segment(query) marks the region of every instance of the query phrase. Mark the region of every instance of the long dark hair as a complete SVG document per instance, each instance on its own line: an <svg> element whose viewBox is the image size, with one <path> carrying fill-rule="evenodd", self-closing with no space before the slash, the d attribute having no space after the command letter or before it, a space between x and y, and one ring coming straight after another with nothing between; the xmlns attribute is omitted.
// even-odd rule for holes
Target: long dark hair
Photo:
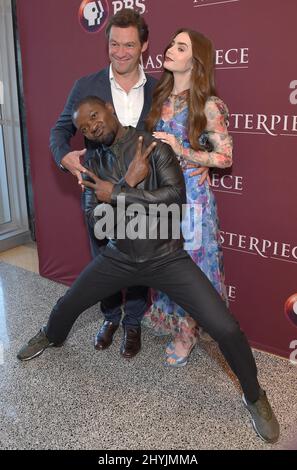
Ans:
<svg viewBox="0 0 297 470"><path fill-rule="evenodd" d="M188 136L192 148L199 151L199 136L205 129L207 120L204 111L206 100L211 96L216 96L214 77L214 49L211 41L202 34L187 28L182 28L175 32L173 39L180 33L188 33L192 45L193 67L190 80L190 91L188 97L188 105L189 109L188 120ZM162 106L169 96L172 91L174 83L173 73L165 69L163 74L154 91L153 96L152 106L146 121L147 129L151 132L161 116ZM171 46L171 44L166 47L164 54L164 58L167 51Z"/></svg>

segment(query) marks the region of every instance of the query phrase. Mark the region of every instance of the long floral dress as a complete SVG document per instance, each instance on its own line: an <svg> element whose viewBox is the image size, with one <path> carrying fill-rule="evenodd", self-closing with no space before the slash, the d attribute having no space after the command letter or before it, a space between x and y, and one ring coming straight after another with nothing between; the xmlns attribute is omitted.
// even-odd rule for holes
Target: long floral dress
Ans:
<svg viewBox="0 0 297 470"><path fill-rule="evenodd" d="M186 169L181 160L185 179L188 207L195 207L195 224L188 239L194 239L195 243L185 243L184 247L195 263L199 266L209 279L227 304L227 297L225 285L222 252L219 236L219 224L215 197L207 181L199 185L200 175L189 177L194 168ZM152 291L152 305L145 315L144 320L145 325L154 329L156 334L167 334L171 333L175 336L181 333L191 341L191 336L194 341L197 334L195 323L182 308L169 299L167 295L159 291ZM210 97L207 101L204 109L207 119L207 125L199 140L205 151L211 151L213 158L217 158L218 166L223 166L224 159L232 161L232 140L227 131L228 110L225 104L217 97ZM183 154L189 152L196 153L190 146L187 133L187 121L188 115L187 90L177 95L170 95L167 101L163 105L161 118L157 124L156 131L171 133L182 143L184 149ZM187 241L187 228L183 232L184 237Z"/></svg>

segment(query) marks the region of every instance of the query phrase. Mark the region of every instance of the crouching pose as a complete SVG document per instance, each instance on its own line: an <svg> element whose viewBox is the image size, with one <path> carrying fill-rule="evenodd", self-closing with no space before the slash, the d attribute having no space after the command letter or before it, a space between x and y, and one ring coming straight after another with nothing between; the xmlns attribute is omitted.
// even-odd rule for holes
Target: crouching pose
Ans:
<svg viewBox="0 0 297 470"><path fill-rule="evenodd" d="M218 344L228 363L240 382L243 392L243 401L252 417L253 426L262 439L268 442L275 442L279 435L279 426L265 393L258 384L256 364L247 340L238 323L227 308L223 300L207 278L183 248L183 239L180 230L179 211L182 215L182 207L186 202L184 177L174 153L169 145L155 142L150 134L121 126L113 111L112 106L95 97L87 97L75 106L73 117L75 125L88 138L101 144L95 157L88 161L83 184L86 188L85 195L85 209L90 222L95 225L97 212L104 213L97 204L105 202L105 211L112 208L115 214L113 226L108 228L111 238L105 250L86 267L71 287L53 308L47 323L18 353L19 360L28 360L39 355L48 347L62 345L79 315L93 305L123 288L138 285L148 286L161 291L188 312L197 322ZM167 236L164 236L164 215L161 210L173 206L173 212L167 218ZM133 212L137 205L138 215L137 224L143 226L136 238ZM104 225L109 225L110 215Z"/></svg>

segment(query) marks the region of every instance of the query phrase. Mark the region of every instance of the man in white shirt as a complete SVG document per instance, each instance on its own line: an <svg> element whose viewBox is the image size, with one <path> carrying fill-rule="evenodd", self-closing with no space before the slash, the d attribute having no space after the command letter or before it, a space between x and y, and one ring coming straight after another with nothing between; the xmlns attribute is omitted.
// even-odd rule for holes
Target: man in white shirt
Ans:
<svg viewBox="0 0 297 470"><path fill-rule="evenodd" d="M142 53L148 48L148 27L141 15L132 9L123 9L110 18L106 28L109 50L110 66L94 74L82 78L76 81L69 95L64 109L50 135L50 147L57 165L62 169L71 172L81 182L81 173L84 169L81 163L81 157L87 159L93 155L94 144L86 140L86 149L71 151L70 142L76 131L72 121L72 114L73 108L78 101L89 95L97 96L107 102L112 103L121 124L125 126L131 125L143 131L146 117L151 107L152 93L157 79L145 74L140 64ZM127 289L125 299L125 316L123 320L124 332L124 347L121 351L122 355L127 358L133 357L140 349L140 323L147 306L147 287L139 286ZM95 339L95 347L100 350L105 349L112 343L113 336L119 325L121 318L122 292L101 301L101 307L105 320ZM102 249L102 244L94 236L93 230L86 223L89 234L92 256L96 257Z"/></svg>
<svg viewBox="0 0 297 470"><path fill-rule="evenodd" d="M112 65L110 65L109 71L109 75L111 86L112 97L117 117L123 126L131 126L137 128L138 123L144 104L144 94L143 92L147 79L142 67L139 64L139 79L128 92L119 85L113 71Z"/></svg>

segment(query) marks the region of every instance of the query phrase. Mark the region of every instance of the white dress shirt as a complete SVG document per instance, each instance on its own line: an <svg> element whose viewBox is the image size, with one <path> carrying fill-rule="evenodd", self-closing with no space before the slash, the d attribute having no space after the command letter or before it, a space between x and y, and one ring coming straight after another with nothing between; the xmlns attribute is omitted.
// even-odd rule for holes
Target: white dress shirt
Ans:
<svg viewBox="0 0 297 470"><path fill-rule="evenodd" d="M139 80L132 88L128 93L117 83L112 71L112 67L110 64L109 72L109 76L114 107L118 118L120 122L123 126L131 126L136 127L140 117L143 108L144 102L144 86L147 80L142 67L139 64Z"/></svg>

